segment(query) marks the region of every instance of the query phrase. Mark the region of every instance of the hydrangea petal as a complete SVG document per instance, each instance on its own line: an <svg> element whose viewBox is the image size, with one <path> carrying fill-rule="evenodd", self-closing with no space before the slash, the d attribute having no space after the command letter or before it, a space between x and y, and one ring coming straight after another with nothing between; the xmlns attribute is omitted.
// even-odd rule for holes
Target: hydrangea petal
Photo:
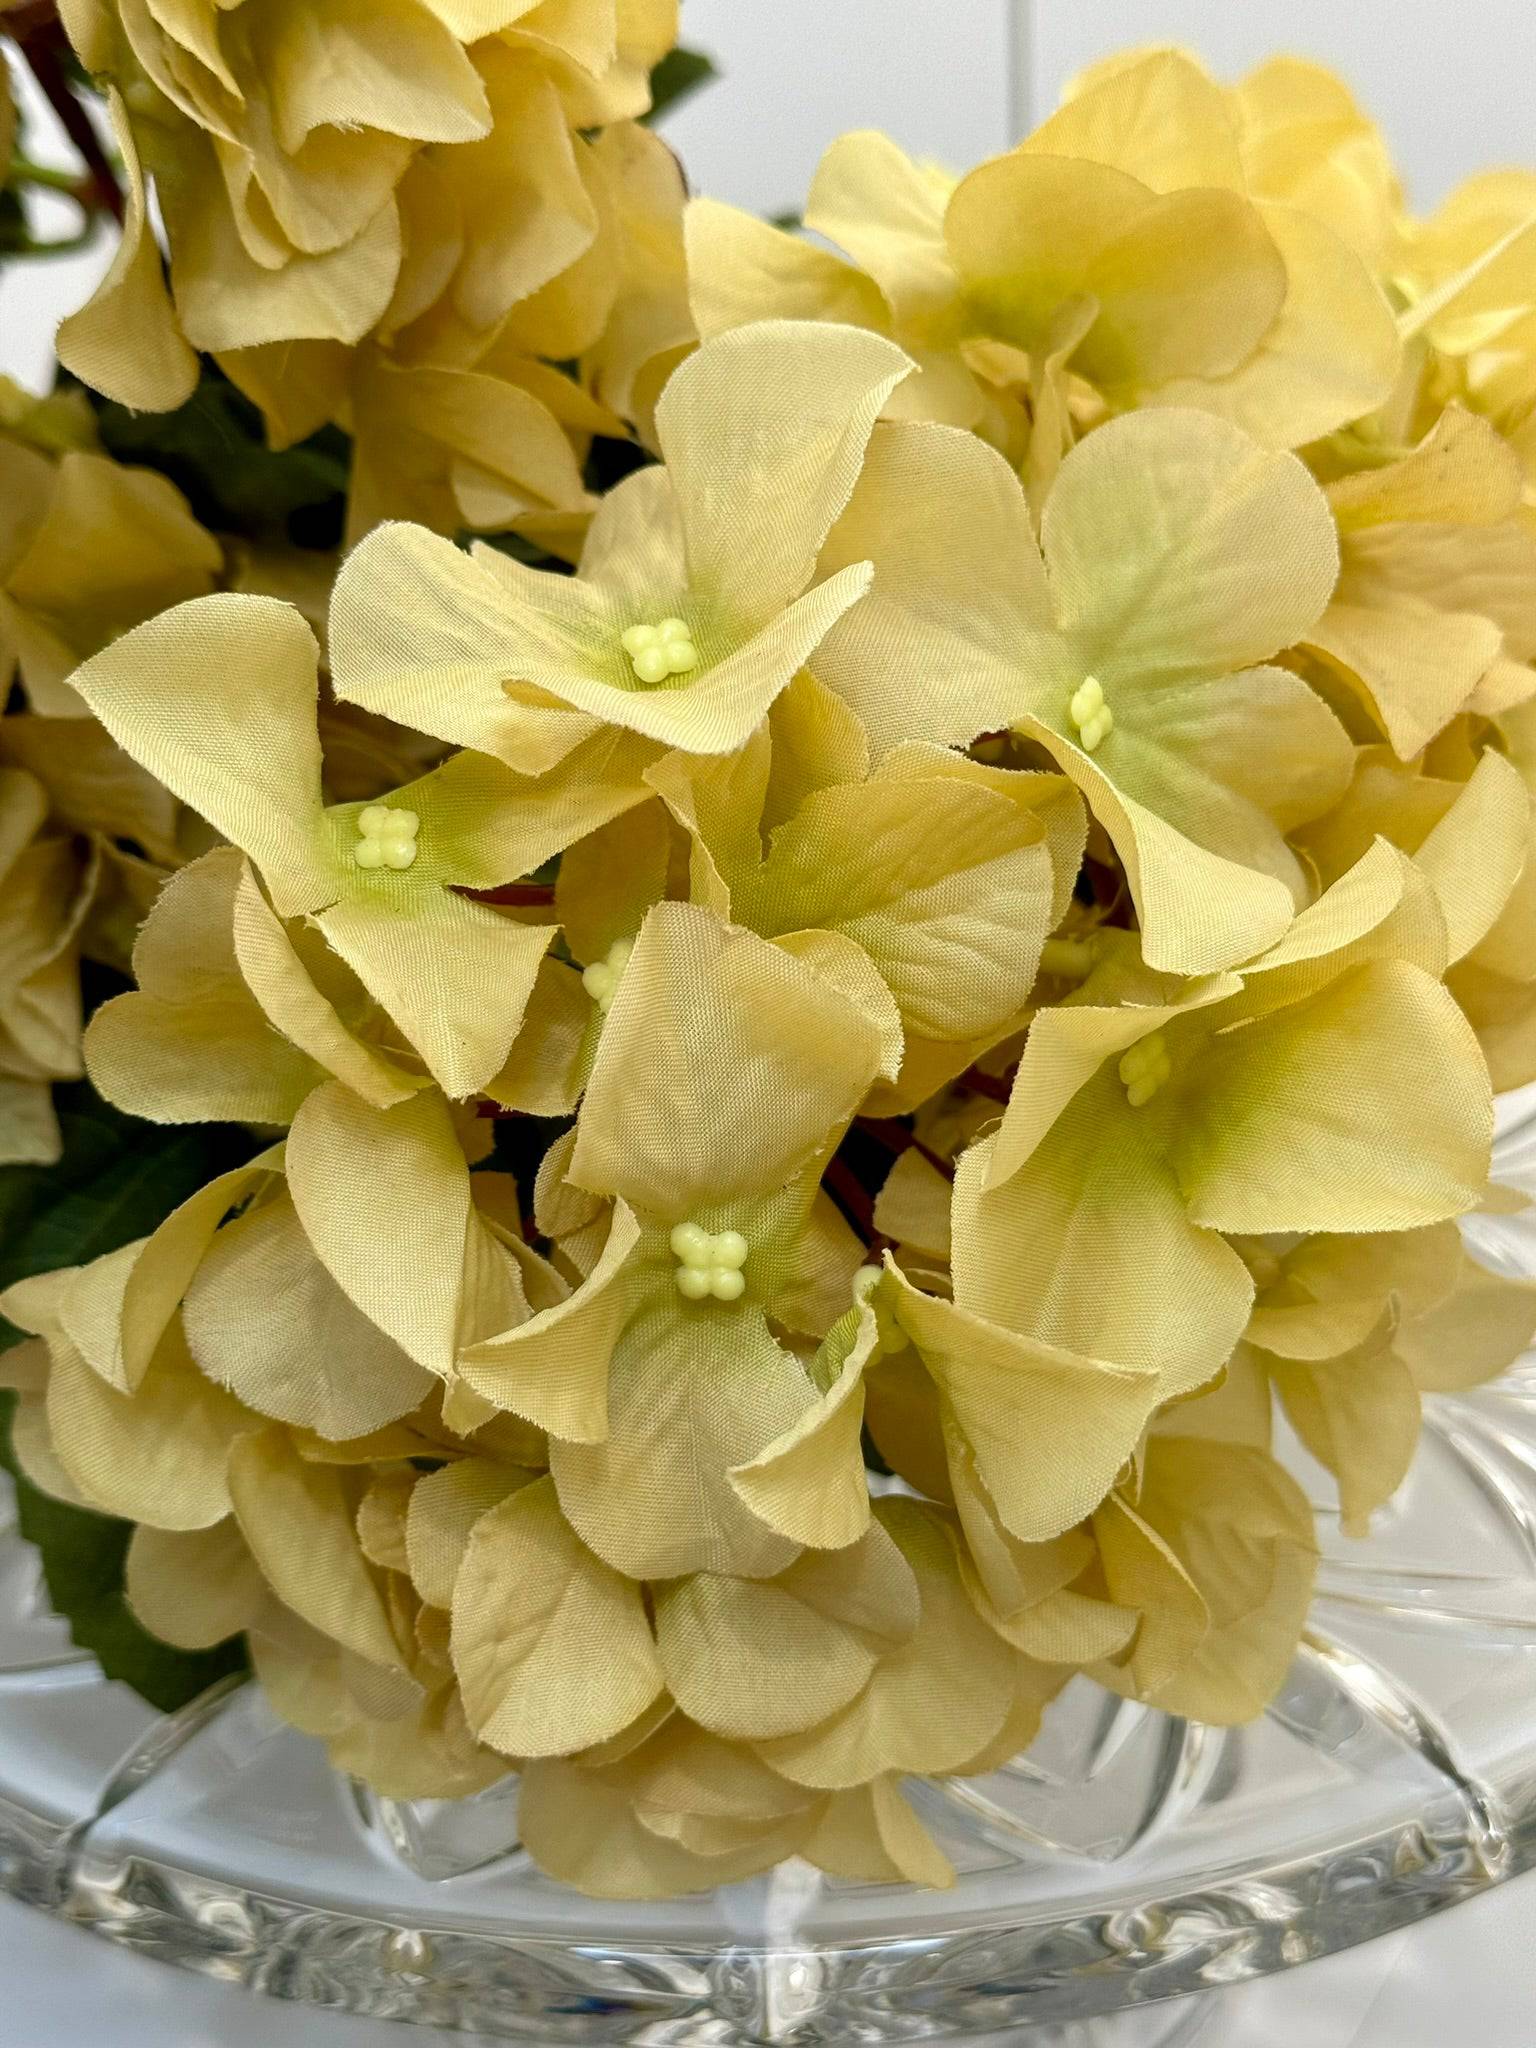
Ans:
<svg viewBox="0 0 1536 2048"><path fill-rule="evenodd" d="M541 1756L568 1752L614 1736L652 1703L663 1689L663 1678L640 1587L602 1564L577 1538L562 1517L552 1482L546 1478L523 1488L484 1515L473 1531L454 1588L452 1652L469 1722L483 1741L511 1756Z"/></svg>

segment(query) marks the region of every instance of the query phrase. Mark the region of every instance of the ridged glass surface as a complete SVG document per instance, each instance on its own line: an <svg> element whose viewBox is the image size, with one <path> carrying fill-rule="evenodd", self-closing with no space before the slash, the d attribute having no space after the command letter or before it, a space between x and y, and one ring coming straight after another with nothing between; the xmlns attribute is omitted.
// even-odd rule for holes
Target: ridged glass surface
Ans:
<svg viewBox="0 0 1536 2048"><path fill-rule="evenodd" d="M542 1877L518 1850L515 1784L454 1806L382 1802L331 1772L318 1745L279 1724L254 1686L222 1688L168 1719L102 1676L46 1611L35 1560L6 1520L0 1539L0 1888L150 1955L311 2004L544 2044L830 2044L983 2038L1026 2021L1058 2022L1035 2039L1069 2043L1073 2020L1290 1966L1413 1921L1536 1864L1536 1354L1488 1390L1430 1401L1416 1470L1366 1543L1340 1536L1328 1479L1294 1446L1289 1457L1317 1504L1325 1557L1309 1636L1269 1716L1249 1729L1213 1731L1122 1702L1075 1681L1029 1756L985 1779L916 1795L961 1875L948 1895L827 1880L799 1864L704 1899L635 1907L593 1903ZM1519 1218L1470 1225L1484 1257L1536 1271L1536 1228ZM1507 1116L1498 1163L1503 1179L1536 1179L1533 1127Z"/></svg>

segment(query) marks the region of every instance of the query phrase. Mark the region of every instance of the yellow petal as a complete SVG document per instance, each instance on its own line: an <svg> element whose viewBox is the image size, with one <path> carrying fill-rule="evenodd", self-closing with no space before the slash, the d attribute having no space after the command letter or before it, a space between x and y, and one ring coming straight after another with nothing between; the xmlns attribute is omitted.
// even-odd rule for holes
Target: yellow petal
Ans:
<svg viewBox="0 0 1536 2048"><path fill-rule="evenodd" d="M224 593L176 607L122 637L75 672L73 684L118 743L257 862L282 913L311 908L327 900L319 840L320 758L315 722L318 681L315 637L297 612L275 600Z"/></svg>
<svg viewBox="0 0 1536 2048"><path fill-rule="evenodd" d="M805 206L806 227L846 250L874 280L899 323L919 334L942 332L946 316L952 317L959 288L944 240L944 208L953 181L932 166L913 162L890 138L873 130L841 135L830 144L818 165Z"/></svg>
<svg viewBox="0 0 1536 2048"><path fill-rule="evenodd" d="M758 1751L773 1768L801 1784L829 1790L851 1788L887 1771L940 1773L957 1767L995 1735L1012 1706L1014 1654L981 1620L964 1591L949 1530L935 1510L917 1501L893 1498L880 1503L877 1513L917 1576L922 1611L914 1635L885 1654L854 1701L813 1730L761 1743Z"/></svg>
<svg viewBox="0 0 1536 2048"><path fill-rule="evenodd" d="M757 1581L698 1574L660 1591L656 1604L657 1642L667 1686L683 1711L715 1733L735 1739L763 1739L803 1730L847 1705L869 1678L883 1652L913 1635L919 1615L917 1582L897 1546L878 1524L871 1524L858 1542L834 1553L810 1553L772 1579Z"/></svg>
<svg viewBox="0 0 1536 2048"><path fill-rule="evenodd" d="M673 1283L668 1265L647 1275L648 1296L617 1339L608 1373L608 1435L599 1443L554 1440L549 1451L564 1513L590 1548L631 1578L661 1579L704 1570L762 1578L782 1568L794 1556L796 1545L748 1512L730 1476L795 1426L816 1393L797 1358L774 1338L762 1310L746 1299L715 1316L719 1304L684 1305Z"/></svg>
<svg viewBox="0 0 1536 2048"><path fill-rule="evenodd" d="M285 1431L269 1430L240 1437L230 1457L229 1483L240 1528L265 1579L280 1600L321 1633L370 1664L398 1669L402 1656L377 1582L358 1544L354 1526L354 1497L347 1474L307 1462L292 1453Z"/></svg>
<svg viewBox="0 0 1536 2048"><path fill-rule="evenodd" d="M66 1341L55 1345L47 1398L49 1424L58 1458L84 1497L104 1512L173 1529L203 1529L224 1518L231 1506L225 1466L254 1419L232 1398L203 1379L190 1362L179 1329L173 1325L133 1395L123 1395L106 1386Z"/></svg>
<svg viewBox="0 0 1536 2048"><path fill-rule="evenodd" d="M1193 58L1178 49L1161 49L1126 55L1093 68L1070 83L1063 104L1020 145L1020 150L1089 159L1133 171L1159 192L1192 185L1241 188L1244 182L1236 129L1225 94Z"/></svg>
<svg viewBox="0 0 1536 2048"><path fill-rule="evenodd" d="M1200 1087L1174 1137L1172 1158L1195 1222L1237 1231L1407 1229L1474 1208L1486 1181L1492 1105L1485 1068L1470 1028L1449 994L1418 967L1391 961L1361 966L1341 976L1319 994L1212 1041L1200 1071ZM1401 1119L1405 1101L1422 1106L1410 1128ZM1210 1111L1220 1101L1219 1126Z"/></svg>
<svg viewBox="0 0 1536 2048"><path fill-rule="evenodd" d="M1155 401L1180 406L1195 405L1228 419L1270 447L1295 449L1377 409L1390 394L1401 358L1400 336L1385 294L1357 256L1326 225L1291 207L1260 203L1258 213L1286 268L1286 294L1283 309L1249 361L1224 377L1177 377L1160 388Z"/></svg>
<svg viewBox="0 0 1536 2048"><path fill-rule="evenodd" d="M1164 1390L1159 1373L1103 1364L1015 1334L951 1303L916 1290L888 1263L899 1319L952 1408L1006 1527L1024 1542L1043 1542L1066 1531L1098 1505L1133 1451Z"/></svg>
<svg viewBox="0 0 1536 2048"><path fill-rule="evenodd" d="M879 1065L874 1025L808 969L752 933L730 928L689 905L661 904L649 914L625 972L622 993L607 1022L581 1116L570 1177L597 1192L620 1195L670 1222L688 1218L696 1209L783 1186L849 1120ZM776 1105L770 1122L759 1110L766 1101Z"/></svg>
<svg viewBox="0 0 1536 2048"><path fill-rule="evenodd" d="M432 1377L360 1313L321 1262L305 1234L291 1202L280 1200L247 1212L219 1231L198 1269L184 1303L188 1343L202 1371L262 1416L307 1428L332 1441L359 1436L411 1413L431 1389Z"/></svg>
<svg viewBox="0 0 1536 2048"><path fill-rule="evenodd" d="M1394 1353L1392 1319L1388 1318L1362 1344L1335 1357L1309 1364L1280 1360L1271 1362L1276 1390L1303 1445L1338 1481L1341 1520L1346 1534L1364 1534L1371 1514L1391 1497L1407 1474L1419 1441L1420 1395L1408 1366Z"/></svg>
<svg viewBox="0 0 1536 2048"><path fill-rule="evenodd" d="M754 321L772 318L833 321L886 333L891 318L879 288L851 264L815 244L714 199L703 197L690 201L684 219L688 259L688 303L702 336L709 337Z"/></svg>
<svg viewBox="0 0 1536 2048"><path fill-rule="evenodd" d="M405 1032L444 1092L459 1099L479 1092L506 1061L554 929L523 925L490 907L429 884L411 893L408 911L403 915L392 897L352 897L321 912L316 921L329 943Z"/></svg>
<svg viewBox="0 0 1536 2048"><path fill-rule="evenodd" d="M488 1512L529 1480L530 1475L515 1468L478 1456L454 1461L418 1479L412 1491L405 1527L407 1562L413 1584L424 1603L444 1610L452 1608L454 1587L472 1531Z"/></svg>
<svg viewBox="0 0 1536 2048"><path fill-rule="evenodd" d="M418 1365L446 1380L452 1374L458 1339L470 1204L470 1176L443 1098L426 1091L387 1111L375 1111L335 1082L311 1095L290 1133L284 1159L288 1185L305 1235L318 1257L356 1306Z"/></svg>
<svg viewBox="0 0 1536 2048"><path fill-rule="evenodd" d="M134 1530L126 1558L124 1591L131 1610L142 1625L159 1638L182 1649L211 1649L256 1622L270 1596L232 1516L210 1528L189 1532L168 1531L142 1524Z"/></svg>
<svg viewBox="0 0 1536 2048"><path fill-rule="evenodd" d="M806 1859L834 1876L871 1883L902 1882L946 1889L956 1883L953 1866L911 1808L893 1777L879 1777L866 1786L835 1794L802 1849Z"/></svg>
<svg viewBox="0 0 1536 2048"><path fill-rule="evenodd" d="M60 358L82 381L124 405L156 412L175 408L190 398L198 377L197 357L181 332L166 288L161 254L148 224L144 175L121 94L109 86L108 105L114 138L127 177L126 214L122 237L107 275L88 304L62 322L57 336Z"/></svg>
<svg viewBox="0 0 1536 2048"><path fill-rule="evenodd" d="M725 612L754 627L762 626L807 587L822 543L853 489L871 430L889 394L910 370L909 360L895 345L861 329L779 319L712 338L674 373L656 407L656 432L677 498L692 586Z"/></svg>
<svg viewBox="0 0 1536 2048"><path fill-rule="evenodd" d="M1252 1283L1244 1263L1212 1228L1196 1227L1155 1133L1128 1103L1114 1068L1080 1094L1023 1168L996 1190L983 1193L989 1164L985 1142L963 1158L956 1177L955 1294L969 1311L1037 1341L1112 1365L1162 1371L1165 1394L1191 1391L1215 1375L1242 1333L1252 1300Z"/></svg>
<svg viewBox="0 0 1536 2048"><path fill-rule="evenodd" d="M1139 1505L1141 1516L1168 1544L1207 1603L1211 1627L1197 1651L1155 1696L1165 1710L1224 1725L1255 1718L1283 1683L1310 1604L1316 1555L1312 1513L1296 1482L1260 1451L1169 1438L1154 1440Z"/></svg>
<svg viewBox="0 0 1536 2048"><path fill-rule="evenodd" d="M640 1588L609 1569L579 1542L560 1514L552 1483L545 1478L523 1489L482 1517L471 1537L454 1589L453 1657L470 1723L484 1740L510 1756L544 1756L565 1753L615 1735L658 1697L664 1683Z"/></svg>
<svg viewBox="0 0 1536 2048"><path fill-rule="evenodd" d="M302 935L287 930L268 904L249 865L240 874L233 902L233 942L240 973L268 1019L289 1041L376 1109L389 1109L426 1084L425 1077L410 1073L358 1036L312 976L318 962L305 962Z"/></svg>
<svg viewBox="0 0 1536 2048"><path fill-rule="evenodd" d="M837 1550L861 1537L869 1523L870 1506L861 1437L864 1410L862 1381L880 1332L872 1312L856 1322L845 1358L830 1385L787 1431L751 1459L729 1471L730 1486L759 1520L799 1544ZM835 1328L828 1345L837 1343Z"/></svg>
<svg viewBox="0 0 1536 2048"><path fill-rule="evenodd" d="M620 1201L614 1208L599 1257L581 1287L565 1301L499 1335L467 1346L459 1363L460 1375L470 1388L565 1440L599 1442L608 1428L607 1389L609 1363L615 1343L635 1308L635 1282L631 1261L641 1228L628 1206Z"/></svg>

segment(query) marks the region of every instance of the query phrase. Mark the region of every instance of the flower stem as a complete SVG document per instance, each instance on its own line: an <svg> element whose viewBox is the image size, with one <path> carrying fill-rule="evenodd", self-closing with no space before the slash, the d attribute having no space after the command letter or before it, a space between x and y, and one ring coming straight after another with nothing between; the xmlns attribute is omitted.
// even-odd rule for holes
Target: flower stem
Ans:
<svg viewBox="0 0 1536 2048"><path fill-rule="evenodd" d="M86 179L75 181L74 195L93 212L107 212L121 225L125 215L125 201L116 173L87 110L74 93L68 70L69 45L52 3L14 9L4 18L7 29L86 168Z"/></svg>

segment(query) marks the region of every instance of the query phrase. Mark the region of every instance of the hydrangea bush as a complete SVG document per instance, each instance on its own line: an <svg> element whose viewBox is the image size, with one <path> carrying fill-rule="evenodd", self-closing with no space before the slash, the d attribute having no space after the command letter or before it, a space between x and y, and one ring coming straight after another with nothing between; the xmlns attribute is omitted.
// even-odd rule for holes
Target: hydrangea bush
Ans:
<svg viewBox="0 0 1536 2048"><path fill-rule="evenodd" d="M67 0L3 17L41 81L101 95L117 153L87 142L81 207L121 204L123 235L101 290L61 328L59 390L3 403L0 637L12 682L0 734L0 1180L14 1457L37 1526L108 1531L133 1634L166 1646L146 1691L175 1693L178 1652L248 1655L276 1710L386 1796L455 1798L519 1772L523 1840L549 1873L603 1896L661 1896L737 1879L792 1855L859 1878L950 1881L902 1780L988 1772L1023 1750L1071 1677L1214 1724L1254 1717L1278 1689L1306 1619L1316 1552L1312 1508L1272 1448L1277 1407L1362 1532L1409 1470L1424 1395L1497 1375L1536 1328L1536 1295L1471 1261L1456 1219L1520 1200L1489 1182L1494 1091L1536 1079L1536 174L1476 178L1427 221L1408 213L1382 140L1337 79L1279 60L1230 89L1166 50L1102 65L1022 145L957 179L868 133L832 145L798 233L694 197L644 117L655 77L691 77L668 0ZM30 168L20 156L6 221L24 254Z"/></svg>

